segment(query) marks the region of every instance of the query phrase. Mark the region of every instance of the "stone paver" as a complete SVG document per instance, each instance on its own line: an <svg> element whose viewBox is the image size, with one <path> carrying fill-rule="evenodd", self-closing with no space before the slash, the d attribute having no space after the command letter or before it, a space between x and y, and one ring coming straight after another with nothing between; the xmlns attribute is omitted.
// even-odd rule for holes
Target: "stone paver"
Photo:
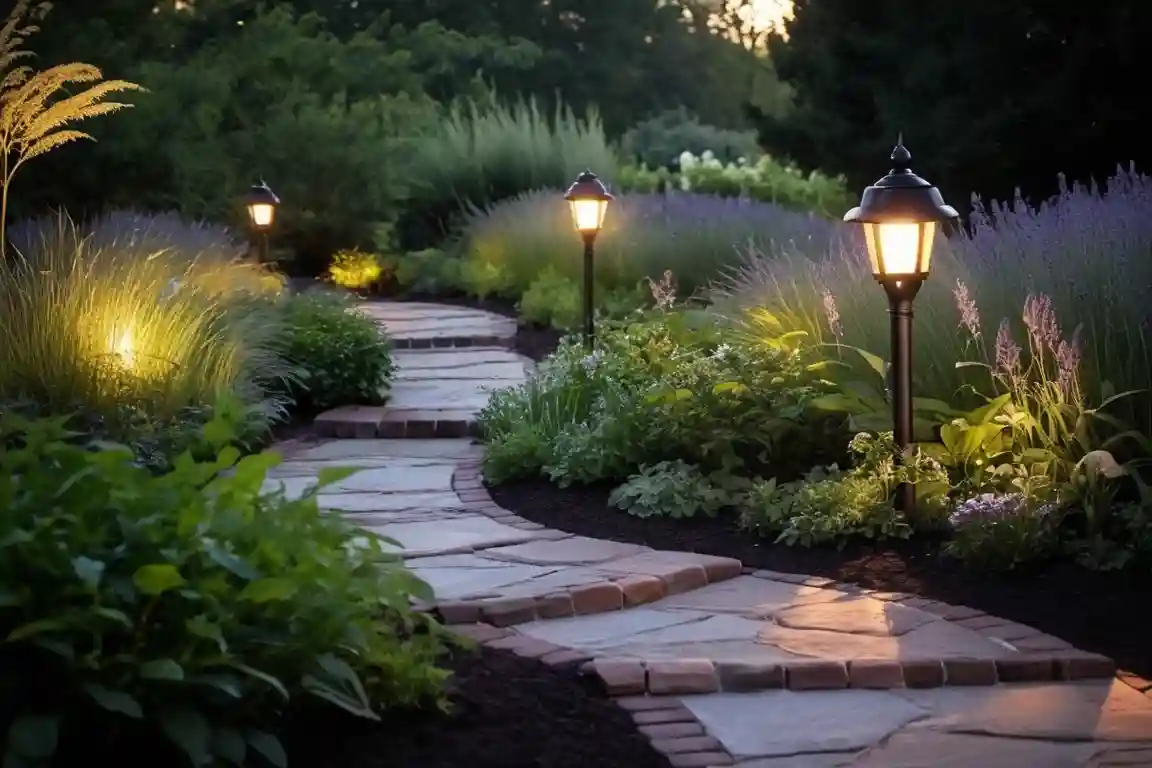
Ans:
<svg viewBox="0 0 1152 768"><path fill-rule="evenodd" d="M682 697L681 702L696 715L707 732L720 741L741 766L776 768L783 766L846 766L874 768L909 768L982 766L1043 768L1117 764L1125 757L1147 759L1152 753L1152 703L1118 680L971 688L945 688L932 691L825 691L800 693L784 691Z"/></svg>
<svg viewBox="0 0 1152 768"><path fill-rule="evenodd" d="M678 768L737 765L747 768L962 768L1152 766L1152 682L1115 671L1111 660L1077 651L1062 640L973 609L900 594L876 592L822 578L766 571L744 572L736 560L592 539L547 529L493 505L479 476L480 447L465 439L491 390L521 383L530 367L506 348L515 333L514 321L475 310L419 304L374 303L362 307L397 340L398 375L388 406L340 408L318 418L318 432L349 439L287 446L288 460L270 472L267 487L295 496L306 492L325 469L347 466L361 470L318 493L320 508L397 542L411 569L433 587L441 620L475 640L555 666L580 665L631 713L642 733Z"/></svg>

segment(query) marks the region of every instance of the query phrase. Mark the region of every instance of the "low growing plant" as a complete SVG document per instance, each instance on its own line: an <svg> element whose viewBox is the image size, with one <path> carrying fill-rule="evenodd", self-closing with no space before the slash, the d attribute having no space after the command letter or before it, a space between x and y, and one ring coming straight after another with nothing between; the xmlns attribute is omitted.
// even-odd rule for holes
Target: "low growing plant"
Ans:
<svg viewBox="0 0 1152 768"><path fill-rule="evenodd" d="M581 287L570 279L557 274L554 269L548 268L543 272L530 284L518 303L519 315L525 320L543 326L549 326L568 331L574 330L579 326L583 311Z"/></svg>
<svg viewBox="0 0 1152 768"><path fill-rule="evenodd" d="M313 291L282 298L280 308L285 324L280 342L285 356L297 369L295 379L289 382L288 393L299 409L310 411L352 404L374 405L384 403L395 371L389 343L382 330L372 319L356 310L354 303L344 297L320 291Z"/></svg>
<svg viewBox="0 0 1152 768"><path fill-rule="evenodd" d="M156 734L171 742L173 755L155 755L156 762L196 766L264 764L285 768L286 756L274 734L288 709L310 701L373 720L389 709L437 702L445 675L432 665L446 637L429 618L410 609L411 597L430 598L431 593L376 536L318 510L314 490L295 500L265 489L265 477L280 459L272 452L241 458L227 427L217 420L205 427L204 439L219 451L204 463L183 454L171 472L158 477L135 465L131 451L120 447L76 445L61 419L30 421L8 414L0 424L0 631L6 639L0 652L6 766L49 766L57 754L71 760L131 753L136 741ZM350 470L322 470L321 488L348 477Z"/></svg>
<svg viewBox="0 0 1152 768"><path fill-rule="evenodd" d="M327 278L333 283L341 287L356 290L366 290L376 285L384 275L384 264L377 254L356 250L342 250L335 254L328 268Z"/></svg>
<svg viewBox="0 0 1152 768"><path fill-rule="evenodd" d="M722 472L704 473L697 467L678 460L641 466L640 471L610 493L609 504L637 517L668 516L676 519L695 516L698 512L714 518L723 508L736 505L749 484L745 479Z"/></svg>

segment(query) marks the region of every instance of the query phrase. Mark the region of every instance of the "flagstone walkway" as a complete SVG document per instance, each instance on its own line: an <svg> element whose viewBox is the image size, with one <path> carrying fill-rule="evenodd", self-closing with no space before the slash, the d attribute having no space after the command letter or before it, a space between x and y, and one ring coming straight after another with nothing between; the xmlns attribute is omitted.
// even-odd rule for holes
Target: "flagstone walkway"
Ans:
<svg viewBox="0 0 1152 768"><path fill-rule="evenodd" d="M467 438L378 439L386 414L363 437L282 446L287 459L269 478L292 494L304 492L324 467L349 466L362 470L320 494L320 505L401 543L409 566L435 588L441 619L477 640L552 664L583 664L631 713L643 731L677 768L735 765L751 768L912 768L916 766L1003 768L1095 768L1152 765L1152 682L1115 678L1112 663L1027 627L973 610L899 594L879 593L804 575L747 571L735 560L579 537L526 521L492 504L479 477L480 448ZM376 310L390 334L410 349L398 356L402 396L389 407L403 412L416 397L422 408L473 421L487 390L523 382L527 366L501 345L412 348L406 339L509 335L507 320L476 311L430 305L388 305Z"/></svg>

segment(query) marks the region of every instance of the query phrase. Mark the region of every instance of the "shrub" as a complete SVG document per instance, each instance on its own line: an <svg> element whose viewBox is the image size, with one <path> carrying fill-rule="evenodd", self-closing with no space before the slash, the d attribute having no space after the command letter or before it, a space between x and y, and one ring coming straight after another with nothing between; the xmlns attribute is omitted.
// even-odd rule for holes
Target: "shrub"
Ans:
<svg viewBox="0 0 1152 768"><path fill-rule="evenodd" d="M974 335L964 328L964 314L976 313L980 344L991 349L997 323L1008 317L1015 327L1022 299L1027 293L1046 294L1067 329L1080 329L1084 387L1091 398L1099 403L1106 391L1145 389L1152 378L1152 359L1147 341L1152 261L1152 180L1131 170L1117 172L1104 189L1076 186L1067 189L1058 197L1034 210L1018 200L1011 204L977 204L972 220L972 232L949 240L938 237L931 276L917 300L914 359L917 393L946 401L978 380L976 370L955 365L970 358ZM741 308L762 307L775 314L784 330L804 330L815 339L840 342L876 352L887 350L889 329L884 296L871 279L862 240L854 231L845 231L829 250L820 243L786 252L754 244L746 249L747 260L735 277L711 296L720 303ZM1152 399L1144 394L1120 404L1117 414L1145 432L1152 430Z"/></svg>
<svg viewBox="0 0 1152 768"><path fill-rule="evenodd" d="M746 480L719 471L706 475L696 467L679 460L646 465L610 494L609 503L637 517L646 517L666 515L675 518L691 517L700 512L713 518L725 507L734 505L739 498L739 494L748 484Z"/></svg>
<svg viewBox="0 0 1152 768"><path fill-rule="evenodd" d="M723 163L735 163L741 158L754 162L762 153L754 131L735 131L701 123L698 117L681 108L667 110L630 128L620 140L622 153L636 164L652 168L675 167L679 165L682 153L686 151L697 156L709 151Z"/></svg>
<svg viewBox="0 0 1152 768"><path fill-rule="evenodd" d="M437 295L450 294L458 291L463 285L464 279L461 274L461 261L438 249L426 249L405 254L397 258L395 270L396 280L401 289L411 293Z"/></svg>
<svg viewBox="0 0 1152 768"><path fill-rule="evenodd" d="M522 296L518 305L519 313L522 319L544 326L551 326L564 330L574 330L579 326L583 313L582 290L580 285L565 277L558 275L553 268L549 267L532 282Z"/></svg>
<svg viewBox="0 0 1152 768"><path fill-rule="evenodd" d="M0 268L0 401L30 401L49 414L80 412L101 419L111 438L130 439L131 425L141 420L162 424L181 421L191 408L209 410L230 392L263 424L282 415L282 403L265 384L291 375L275 347L281 322L258 297L278 291L282 284L263 267L243 259L224 231L182 223L176 216L148 217L121 212L95 221L90 235L65 218L26 223L12 230L14 250Z"/></svg>
<svg viewBox="0 0 1152 768"><path fill-rule="evenodd" d="M390 345L379 326L370 318L356 310L354 303L345 297L322 291L312 291L284 298L281 304L285 325L281 343L286 359L298 367L298 374L287 390L298 408L308 412L349 404L375 405L384 403L395 370L390 351Z"/></svg>
<svg viewBox="0 0 1152 768"><path fill-rule="evenodd" d="M719 327L697 313L662 312L653 318L601 329L595 352L589 355L571 338L522 387L496 392L478 420L486 441L484 471L492 482L543 474L562 484L608 480L623 481L646 465L678 460L697 466L705 473L742 470L751 476L767 468L785 473L810 464L826 447L821 425L804 422L805 404L820 392L805 370L806 351L795 339L778 341L741 352L723 343Z"/></svg>
<svg viewBox="0 0 1152 768"><path fill-rule="evenodd" d="M284 752L273 734L279 717L303 698L332 705L361 717L378 719L378 710L436 700L444 677L431 664L442 643L436 626L409 608L409 595L431 598L430 590L381 547L380 540L335 516L320 514L314 493L295 500L262 491L265 475L280 459L269 453L240 458L236 448L222 448L212 461L198 463L186 454L171 473L157 477L133 465L131 453L120 449L98 451L68 443L61 421L27 422L8 416L0 426L0 525L4 556L0 560L0 628L7 640L0 661L7 743L6 764L48 765L58 750L74 760L134 749L124 742L161 734L171 742L173 755L156 755L158 761L175 763L181 751L190 765L266 763L284 768ZM218 449L231 435L215 421L203 436ZM339 481L350 473L332 469L321 473L321 485Z"/></svg>
<svg viewBox="0 0 1152 768"><path fill-rule="evenodd" d="M470 206L482 209L500 201L535 189L566 187L582 171L590 167L607 180L615 176L617 160L595 111L581 118L562 106L549 118L532 100L518 102L510 106L470 104L453 109L421 138L413 159L414 167L411 175L416 185L396 231L401 246L409 250L439 245Z"/></svg>
<svg viewBox="0 0 1152 768"><path fill-rule="evenodd" d="M334 255L327 274L329 280L338 286L356 290L363 290L375 287L384 275L384 264L377 254L352 249L339 251Z"/></svg>
<svg viewBox="0 0 1152 768"><path fill-rule="evenodd" d="M675 193L664 195L634 194L620 195L611 206L596 244L595 278L603 296L616 289L632 290L638 282L671 269L678 281L680 296L685 297L740 263L740 248L825 248L836 230L833 224L811 215L792 212L771 204L701 195ZM464 261L469 269L501 269L506 276L502 278L508 292L519 297L546 268L578 284L582 279L582 248L560 191L537 191L472 214L466 227Z"/></svg>
<svg viewBox="0 0 1152 768"><path fill-rule="evenodd" d="M752 164L742 157L724 164L709 150L698 156L686 151L679 156L679 171L673 172L660 168L652 170L645 166L622 168L620 174L620 186L626 191L651 192L668 188L726 197L745 197L782 206L794 210L815 212L825 217L839 219L845 211L856 204L856 198L850 194L842 177L829 177L816 171L806 175L793 166L784 164L766 155Z"/></svg>

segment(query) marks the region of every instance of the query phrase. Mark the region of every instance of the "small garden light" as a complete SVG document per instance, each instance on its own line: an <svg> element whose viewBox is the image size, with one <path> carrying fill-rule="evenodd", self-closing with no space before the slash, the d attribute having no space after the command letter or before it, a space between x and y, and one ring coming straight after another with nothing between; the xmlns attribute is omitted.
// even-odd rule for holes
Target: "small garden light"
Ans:
<svg viewBox="0 0 1152 768"><path fill-rule="evenodd" d="M266 183L262 181L258 184L253 185L245 199L251 232L258 248L259 258L262 263L267 262L268 258L268 237L274 223L276 211L280 201Z"/></svg>
<svg viewBox="0 0 1152 768"><path fill-rule="evenodd" d="M911 345L912 303L929 273L932 250L937 224L958 219L958 211L945 204L939 190L910 170L911 156L900 139L891 154L892 168L889 174L865 189L859 206L845 214L844 221L863 224L873 274L887 294L891 319L891 400L893 412L895 441L900 461L913 438L913 419L911 373ZM915 500L913 485L903 485L897 490L896 508L911 512Z"/></svg>
<svg viewBox="0 0 1152 768"><path fill-rule="evenodd" d="M614 199L602 182L595 174L588 170L581 174L566 192L565 197L569 204L575 228L582 235L584 243L584 304L583 331L585 347L592 349L594 335L594 308L593 295L594 273L594 245L596 237L603 225L609 202Z"/></svg>

